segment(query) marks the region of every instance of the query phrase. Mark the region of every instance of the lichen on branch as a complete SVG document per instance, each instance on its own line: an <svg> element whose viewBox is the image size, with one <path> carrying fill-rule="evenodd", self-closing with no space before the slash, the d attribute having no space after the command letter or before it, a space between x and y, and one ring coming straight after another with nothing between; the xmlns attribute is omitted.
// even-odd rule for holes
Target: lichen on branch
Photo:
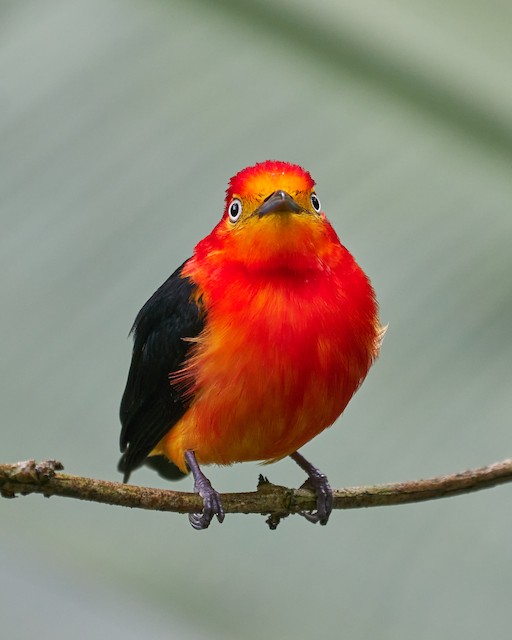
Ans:
<svg viewBox="0 0 512 640"><path fill-rule="evenodd" d="M8 499L37 492L46 496L59 496L113 505L159 511L186 513L196 512L202 510L202 500L197 494L137 486L71 475L63 473L63 464L54 460L48 460L37 463L33 460L0 465L0 495ZM453 496L485 489L512 481L512 459L507 459L487 466L458 473L419 480L378 485L343 488L333 491L335 509L348 509L411 503ZM261 476L255 492L222 494L222 502L226 513L262 514L269 515L267 522L274 529L283 517L315 508L315 495L305 488L293 489L272 484Z"/></svg>

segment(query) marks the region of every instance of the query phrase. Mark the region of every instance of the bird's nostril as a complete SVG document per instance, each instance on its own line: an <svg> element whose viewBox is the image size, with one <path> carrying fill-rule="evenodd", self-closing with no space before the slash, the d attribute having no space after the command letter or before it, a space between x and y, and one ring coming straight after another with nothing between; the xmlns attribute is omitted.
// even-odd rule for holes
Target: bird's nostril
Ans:
<svg viewBox="0 0 512 640"><path fill-rule="evenodd" d="M285 191L281 190L276 190L278 191L273 192L266 197L263 202L267 202L269 199L273 198L282 200L286 199L287 195Z"/></svg>

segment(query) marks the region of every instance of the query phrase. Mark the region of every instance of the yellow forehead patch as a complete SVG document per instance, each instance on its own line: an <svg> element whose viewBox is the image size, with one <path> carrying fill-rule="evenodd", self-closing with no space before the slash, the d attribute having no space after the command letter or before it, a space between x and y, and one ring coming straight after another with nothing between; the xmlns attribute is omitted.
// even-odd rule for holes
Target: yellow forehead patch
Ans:
<svg viewBox="0 0 512 640"><path fill-rule="evenodd" d="M234 193L242 197L255 196L266 196L280 189L286 191L292 195L298 192L312 190L314 182L309 173L297 165L278 161L266 161L242 170L231 179L227 192L227 199L231 198Z"/></svg>

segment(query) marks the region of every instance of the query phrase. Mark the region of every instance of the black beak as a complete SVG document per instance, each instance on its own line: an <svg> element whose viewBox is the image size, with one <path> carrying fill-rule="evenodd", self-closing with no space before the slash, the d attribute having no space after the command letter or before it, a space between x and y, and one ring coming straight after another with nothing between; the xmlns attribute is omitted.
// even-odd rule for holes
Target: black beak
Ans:
<svg viewBox="0 0 512 640"><path fill-rule="evenodd" d="M273 213L281 212L298 213L303 210L289 194L282 190L278 190L271 194L255 212L260 217Z"/></svg>

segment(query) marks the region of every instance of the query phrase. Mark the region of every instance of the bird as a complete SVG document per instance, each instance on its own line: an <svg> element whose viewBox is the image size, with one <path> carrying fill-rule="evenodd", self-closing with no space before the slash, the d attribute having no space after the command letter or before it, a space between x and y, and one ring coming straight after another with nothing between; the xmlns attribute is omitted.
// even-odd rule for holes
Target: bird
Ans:
<svg viewBox="0 0 512 640"><path fill-rule="evenodd" d="M327 524L334 500L327 477L299 452L300 448L337 420L366 376L379 353L385 329L379 321L378 304L370 280L344 246L323 211L310 173L297 164L269 159L241 170L229 181L222 217L210 234L196 244L191 257L178 267L141 308L133 323L133 350L127 381L120 408L121 433L119 470L127 483L132 471L145 464L172 481L192 473L195 491L203 500L202 512L188 514L193 528L206 530L215 516L222 523L225 515L221 497L202 470L205 465L257 461L270 464L289 456L308 475L305 485L316 493L316 509L302 513L311 523Z"/></svg>

